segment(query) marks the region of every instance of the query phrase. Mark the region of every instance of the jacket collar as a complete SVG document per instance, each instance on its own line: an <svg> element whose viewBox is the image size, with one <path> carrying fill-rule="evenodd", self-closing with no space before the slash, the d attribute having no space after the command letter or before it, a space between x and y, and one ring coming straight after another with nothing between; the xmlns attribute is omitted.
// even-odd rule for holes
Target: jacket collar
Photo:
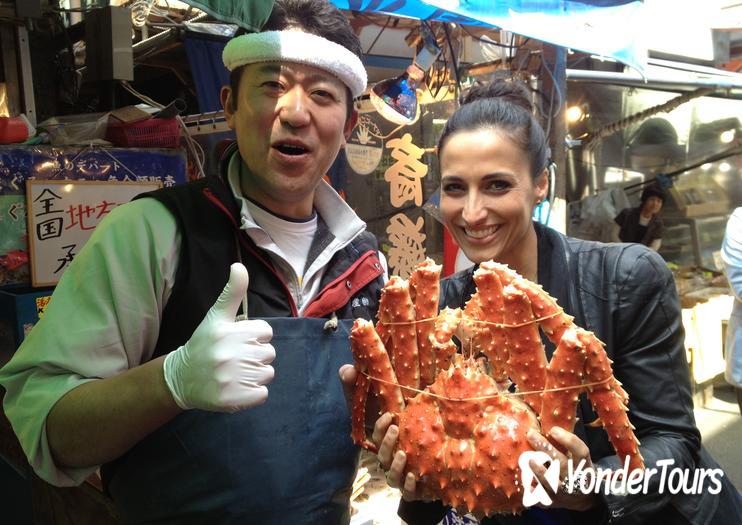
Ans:
<svg viewBox="0 0 742 525"><path fill-rule="evenodd" d="M345 245L365 229L366 225L337 193L331 186L322 180L315 191L314 202L314 207L319 217L325 224L329 232L341 245ZM245 199L240 193L240 174L244 166L235 143L226 149L220 164L220 174L229 191L232 203L237 214L238 222L245 231L261 230L251 215Z"/></svg>
<svg viewBox="0 0 742 525"><path fill-rule="evenodd" d="M580 326L585 326L585 318L582 308L582 304L577 295L580 290L580 268L578 268L578 255L569 244L568 237L553 229L536 222L534 222L538 240L539 282L550 295L555 298L565 311L574 317L576 323Z"/></svg>

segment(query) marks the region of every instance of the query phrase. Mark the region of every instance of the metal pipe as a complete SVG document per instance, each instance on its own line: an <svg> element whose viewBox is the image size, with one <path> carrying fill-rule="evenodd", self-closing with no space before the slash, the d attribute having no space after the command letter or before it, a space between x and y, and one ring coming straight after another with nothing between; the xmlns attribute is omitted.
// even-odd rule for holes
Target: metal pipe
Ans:
<svg viewBox="0 0 742 525"><path fill-rule="evenodd" d="M150 48L151 47L175 35L179 27L186 27L190 23L196 22L209 16L205 12L197 15L191 19L178 26L159 33L149 38L140 41L133 45L132 49L135 55Z"/></svg>
<svg viewBox="0 0 742 525"><path fill-rule="evenodd" d="M632 71L622 72L612 72L588 70L566 69L567 81L584 81L608 84L617 84L650 89L693 90L702 87L714 88L722 91L727 90L735 90L735 94L729 93L730 98L742 98L742 75L737 75L741 78L729 78L721 75L712 77L680 79L652 73L648 74L644 80L639 73ZM689 70L687 74L693 73Z"/></svg>
<svg viewBox="0 0 742 525"><path fill-rule="evenodd" d="M175 27L161 32L153 36L132 45L132 50L135 60L138 55L155 46L176 37L179 27ZM203 12L184 22L181 27L187 27L187 23L196 22L208 17L207 13ZM78 73L84 76L88 66L83 66L77 69Z"/></svg>

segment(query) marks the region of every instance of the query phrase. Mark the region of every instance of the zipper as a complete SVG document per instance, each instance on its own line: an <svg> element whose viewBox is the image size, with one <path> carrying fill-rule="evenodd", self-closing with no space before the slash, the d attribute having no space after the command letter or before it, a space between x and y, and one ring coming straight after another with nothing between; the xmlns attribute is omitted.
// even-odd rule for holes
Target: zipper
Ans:
<svg viewBox="0 0 742 525"><path fill-rule="evenodd" d="M245 238L246 233L240 229L234 217L219 199L213 193L210 188L204 188L203 193L207 199L220 209L229 219L238 232L238 238L241 245L269 270L282 286L284 291L293 316L298 318L298 309L293 297L287 284L281 275L276 271L274 266L255 250Z"/></svg>

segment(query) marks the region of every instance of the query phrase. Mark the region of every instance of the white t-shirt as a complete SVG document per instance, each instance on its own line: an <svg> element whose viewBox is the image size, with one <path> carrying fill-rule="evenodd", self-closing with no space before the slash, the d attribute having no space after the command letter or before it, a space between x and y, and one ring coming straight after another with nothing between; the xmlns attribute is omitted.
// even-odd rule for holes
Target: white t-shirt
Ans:
<svg viewBox="0 0 742 525"><path fill-rule="evenodd" d="M316 212L306 221L293 220L280 217L263 208L258 204L246 198L245 203L256 224L262 228L270 237L276 245L278 253L290 266L300 287L302 282L309 252L317 227L317 216Z"/></svg>

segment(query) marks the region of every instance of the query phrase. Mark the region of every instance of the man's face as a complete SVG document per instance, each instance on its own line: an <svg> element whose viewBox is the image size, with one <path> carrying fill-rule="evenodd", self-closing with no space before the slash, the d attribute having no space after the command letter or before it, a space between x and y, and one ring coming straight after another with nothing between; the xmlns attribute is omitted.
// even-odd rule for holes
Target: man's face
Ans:
<svg viewBox="0 0 742 525"><path fill-rule="evenodd" d="M326 173L355 125L357 113L347 118L347 87L331 73L314 67L296 63L270 62L246 65L243 70L238 94L232 93L229 87L222 88L222 100L228 125L235 130L240 153L246 167L241 182L243 194L278 214L299 218L311 215L314 192L320 180Z"/></svg>

